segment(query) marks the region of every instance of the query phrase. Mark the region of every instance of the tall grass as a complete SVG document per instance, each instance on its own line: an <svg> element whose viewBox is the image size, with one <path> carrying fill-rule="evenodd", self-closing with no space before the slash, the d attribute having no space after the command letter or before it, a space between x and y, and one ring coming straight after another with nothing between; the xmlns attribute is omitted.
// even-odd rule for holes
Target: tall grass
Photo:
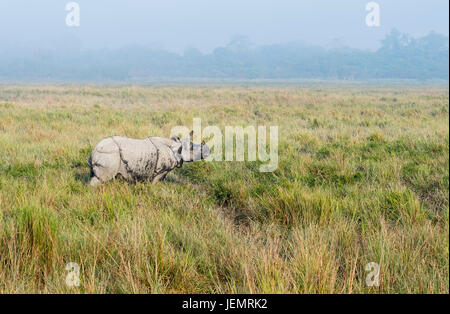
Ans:
<svg viewBox="0 0 450 314"><path fill-rule="evenodd" d="M406 87L402 88L321 86L304 88L296 87L179 86L157 87L122 86L118 87L78 86L1 86L0 91L0 293L400 293L449 293L449 96L447 87ZM257 162L202 162L185 165L171 174L166 182L154 185L141 183L133 185L117 179L94 190L85 186L89 176L87 161L91 149L101 138L116 134L140 138L152 135L167 136L174 125L190 126L194 117L201 117L203 125L278 125L280 130L279 167L274 173L259 173ZM365 265L373 261L380 265L380 287L367 287ZM80 264L80 287L68 287L65 281L69 261Z"/></svg>

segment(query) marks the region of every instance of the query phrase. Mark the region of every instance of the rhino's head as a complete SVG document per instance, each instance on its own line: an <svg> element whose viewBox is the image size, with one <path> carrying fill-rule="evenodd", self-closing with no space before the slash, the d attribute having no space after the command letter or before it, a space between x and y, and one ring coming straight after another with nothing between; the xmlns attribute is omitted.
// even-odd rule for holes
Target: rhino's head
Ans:
<svg viewBox="0 0 450 314"><path fill-rule="evenodd" d="M210 150L204 141L200 144L195 144L191 141L192 135L192 131L189 137L182 139L178 137L173 137L172 141L176 142L172 145L172 149L174 152L176 157L179 158L180 166L183 162L187 162L198 161L207 158L210 154Z"/></svg>

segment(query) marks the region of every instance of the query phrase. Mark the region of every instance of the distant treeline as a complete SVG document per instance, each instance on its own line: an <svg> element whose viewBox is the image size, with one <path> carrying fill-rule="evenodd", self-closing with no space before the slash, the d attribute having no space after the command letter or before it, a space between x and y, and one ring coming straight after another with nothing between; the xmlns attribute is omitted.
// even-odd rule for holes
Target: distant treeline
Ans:
<svg viewBox="0 0 450 314"><path fill-rule="evenodd" d="M366 51L342 47L326 49L318 46L310 46L300 43L292 43L253 47L246 37L235 37L227 46L218 48L209 54L203 54L196 49L188 49L181 55L163 50L138 47L109 50L83 51L78 50L62 53L55 50L13 53L0 49L0 80L32 81L39 80L125 80L140 78L224 78L247 79L283 79L306 78L329 79L449 79L449 49L448 38L433 32L421 38L414 38L393 29L385 38L377 51Z"/></svg>

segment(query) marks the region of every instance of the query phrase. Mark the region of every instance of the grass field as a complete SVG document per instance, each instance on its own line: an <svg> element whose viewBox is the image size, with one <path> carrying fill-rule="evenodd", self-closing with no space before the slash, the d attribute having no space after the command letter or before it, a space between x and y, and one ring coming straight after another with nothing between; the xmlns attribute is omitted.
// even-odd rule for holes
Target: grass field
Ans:
<svg viewBox="0 0 450 314"><path fill-rule="evenodd" d="M1 85L0 90L0 293L449 293L449 91L447 87L318 86L158 86L17 86ZM171 173L166 182L155 184L131 184L117 180L95 189L86 186L89 176L88 159L91 149L101 139L114 134L140 138L155 135L168 137L171 128L176 125L191 126L193 117L201 117L203 125L279 125L279 167L274 173L259 173L258 162L203 162L187 164ZM380 287L366 287L366 266L370 261L380 264ZM80 265L80 287L67 287L65 265L73 261Z"/></svg>

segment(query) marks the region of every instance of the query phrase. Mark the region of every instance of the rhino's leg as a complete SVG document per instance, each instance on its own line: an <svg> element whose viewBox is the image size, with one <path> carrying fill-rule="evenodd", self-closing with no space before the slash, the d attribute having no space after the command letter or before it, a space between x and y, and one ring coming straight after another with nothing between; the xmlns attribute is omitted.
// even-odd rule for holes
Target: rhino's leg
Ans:
<svg viewBox="0 0 450 314"><path fill-rule="evenodd" d="M120 164L121 163L120 154L115 152L113 153L96 153L92 159L92 178L96 178L102 183L110 180L116 177L119 172ZM96 182L95 180L92 182Z"/></svg>
<svg viewBox="0 0 450 314"><path fill-rule="evenodd" d="M101 183L101 181L96 177L94 176L90 179L89 184L90 186L95 187L99 186Z"/></svg>
<svg viewBox="0 0 450 314"><path fill-rule="evenodd" d="M118 174L121 162L120 153L119 148L112 138L108 138L103 140L96 146L91 154L89 163L91 168L91 185L97 185L104 182L108 181L112 179Z"/></svg>
<svg viewBox="0 0 450 314"><path fill-rule="evenodd" d="M159 174L153 178L152 182L153 184L164 180L168 173L169 172L166 172Z"/></svg>

